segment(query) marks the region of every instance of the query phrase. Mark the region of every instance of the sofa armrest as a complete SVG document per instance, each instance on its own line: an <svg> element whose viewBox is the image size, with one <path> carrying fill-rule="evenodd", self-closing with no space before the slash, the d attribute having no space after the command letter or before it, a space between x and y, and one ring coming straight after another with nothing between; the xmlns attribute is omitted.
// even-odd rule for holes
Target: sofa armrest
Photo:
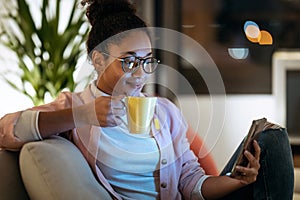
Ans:
<svg viewBox="0 0 300 200"><path fill-rule="evenodd" d="M210 152L207 150L203 140L202 139L189 125L187 132L187 136L190 143L190 147L191 149L198 158L198 161L203 169L204 169L206 174L208 175L212 175L217 176L219 175L215 162Z"/></svg>
<svg viewBox="0 0 300 200"><path fill-rule="evenodd" d="M31 142L24 145L20 154L20 168L24 184L31 199L56 200L66 200L87 199L91 200L96 199L111 199L109 194L97 181L91 169L82 154L73 143L59 136L57 136L38 142Z"/></svg>
<svg viewBox="0 0 300 200"><path fill-rule="evenodd" d="M3 200L17 200L22 199L26 200L29 199L29 198L24 187L21 177L19 169L19 152L13 152L2 150L0 150L0 199Z"/></svg>

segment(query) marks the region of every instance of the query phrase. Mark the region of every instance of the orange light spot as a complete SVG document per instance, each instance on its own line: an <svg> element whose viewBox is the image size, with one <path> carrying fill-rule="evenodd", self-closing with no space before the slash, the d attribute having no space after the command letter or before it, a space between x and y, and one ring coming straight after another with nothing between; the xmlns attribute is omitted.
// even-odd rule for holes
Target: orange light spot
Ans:
<svg viewBox="0 0 300 200"><path fill-rule="evenodd" d="M260 30L261 36L261 37L259 41L259 44L262 45L271 45L273 44L273 40L272 36L268 31L262 30L261 32Z"/></svg>

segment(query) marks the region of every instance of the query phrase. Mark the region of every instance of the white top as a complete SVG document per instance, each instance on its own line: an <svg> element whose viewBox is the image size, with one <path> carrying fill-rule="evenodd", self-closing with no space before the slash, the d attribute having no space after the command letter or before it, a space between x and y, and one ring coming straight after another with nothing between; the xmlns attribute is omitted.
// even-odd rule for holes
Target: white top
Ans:
<svg viewBox="0 0 300 200"><path fill-rule="evenodd" d="M99 139L99 144L97 164L101 171L117 193L124 199L157 199L159 196L159 168L158 170L159 162L159 150L156 142L150 131L150 133L140 134L130 134L125 124L121 124L120 126L102 128L101 135ZM107 94L103 93L97 89L93 88L92 87L95 97L103 96L107 96ZM126 117L122 117L123 121L127 122Z"/></svg>

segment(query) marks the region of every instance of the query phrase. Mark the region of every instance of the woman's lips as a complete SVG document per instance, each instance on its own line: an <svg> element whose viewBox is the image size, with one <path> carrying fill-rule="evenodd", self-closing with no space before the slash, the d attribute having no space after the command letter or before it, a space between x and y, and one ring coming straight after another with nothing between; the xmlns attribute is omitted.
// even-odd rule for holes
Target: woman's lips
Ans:
<svg viewBox="0 0 300 200"><path fill-rule="evenodd" d="M131 85L131 87L138 89L142 88L143 87L143 83L137 82L128 82L129 85Z"/></svg>
<svg viewBox="0 0 300 200"><path fill-rule="evenodd" d="M136 86L135 84L136 88L140 88L144 85L140 84L136 84Z"/></svg>
<svg viewBox="0 0 300 200"><path fill-rule="evenodd" d="M141 89L143 85L141 84L134 84L133 83L132 88L139 90Z"/></svg>

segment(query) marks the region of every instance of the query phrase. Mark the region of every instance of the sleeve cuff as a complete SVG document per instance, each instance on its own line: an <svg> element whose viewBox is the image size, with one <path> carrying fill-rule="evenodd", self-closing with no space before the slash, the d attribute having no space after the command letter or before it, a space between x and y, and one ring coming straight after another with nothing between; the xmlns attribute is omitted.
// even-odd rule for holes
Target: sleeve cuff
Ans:
<svg viewBox="0 0 300 200"><path fill-rule="evenodd" d="M39 111L27 110L25 111L23 111L19 118L19 119L15 126L14 132L15 136L19 138L21 141L26 142L40 140L42 140L42 138L39 132L38 125L38 123Z"/></svg>
<svg viewBox="0 0 300 200"><path fill-rule="evenodd" d="M202 194L201 190L203 182L210 176L207 175L205 175L201 177L195 186L192 192L191 198L192 200L195 199L205 200Z"/></svg>

